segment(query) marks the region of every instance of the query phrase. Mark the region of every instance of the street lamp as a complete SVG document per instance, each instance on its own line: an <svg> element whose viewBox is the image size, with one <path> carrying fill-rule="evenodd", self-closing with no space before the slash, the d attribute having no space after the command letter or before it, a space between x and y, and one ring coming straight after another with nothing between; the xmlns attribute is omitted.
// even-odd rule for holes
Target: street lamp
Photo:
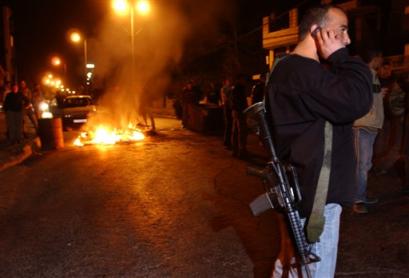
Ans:
<svg viewBox="0 0 409 278"><path fill-rule="evenodd" d="M71 42L77 44L81 43L81 41L83 42L84 58L84 67L85 69L88 62L87 44L87 42L86 38L81 35L82 34L76 31L72 31L69 36Z"/></svg>
<svg viewBox="0 0 409 278"><path fill-rule="evenodd" d="M150 12L151 8L150 7L149 1L145 0L112 0L112 8L118 15L123 16L127 15L129 12L130 18L130 25L131 45L132 67L132 77L134 76L135 64L135 26L134 22L135 10L139 14L143 16L147 16Z"/></svg>
<svg viewBox="0 0 409 278"><path fill-rule="evenodd" d="M65 77L67 77L67 66L65 62L58 56L53 56L51 59L51 65L55 66L56 67L61 67L62 65L63 72Z"/></svg>
<svg viewBox="0 0 409 278"><path fill-rule="evenodd" d="M56 56L55 56L51 58L51 64L58 67L59 66L60 66L62 62L61 61L60 57Z"/></svg>
<svg viewBox="0 0 409 278"><path fill-rule="evenodd" d="M130 0L113 0L112 2L112 6L115 12L120 15L124 15L128 14L128 12L132 13L135 9L139 14L143 15L147 15L150 13L150 9L151 7L149 1L145 0L138 0L134 1ZM131 7L133 6L134 8Z"/></svg>

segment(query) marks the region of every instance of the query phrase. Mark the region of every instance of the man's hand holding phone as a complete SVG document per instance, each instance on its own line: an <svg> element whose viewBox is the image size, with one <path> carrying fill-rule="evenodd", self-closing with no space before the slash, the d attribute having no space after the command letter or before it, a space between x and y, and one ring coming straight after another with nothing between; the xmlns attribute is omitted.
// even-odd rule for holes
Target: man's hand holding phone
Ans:
<svg viewBox="0 0 409 278"><path fill-rule="evenodd" d="M311 33L311 35L314 39L316 43L319 55L324 59L326 59L333 53L341 48L345 47L345 45L340 36L336 36L338 35L332 30L327 29L323 27L316 27Z"/></svg>

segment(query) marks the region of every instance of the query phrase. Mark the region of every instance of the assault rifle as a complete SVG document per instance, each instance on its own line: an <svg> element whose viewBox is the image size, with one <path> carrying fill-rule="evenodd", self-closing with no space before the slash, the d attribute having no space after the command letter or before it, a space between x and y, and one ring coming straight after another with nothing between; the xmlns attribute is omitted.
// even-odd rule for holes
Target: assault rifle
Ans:
<svg viewBox="0 0 409 278"><path fill-rule="evenodd" d="M248 174L257 176L261 178L266 189L266 192L258 197L249 204L254 216L257 216L263 212L271 208L276 209L285 214L288 222L296 249L300 259L301 265L305 270L306 275L308 278L312 277L309 269L308 264L320 261L319 257L311 251L311 245L307 242L302 223L299 213L297 209L297 205L302 199L301 193L299 187L297 175L295 168L290 165L284 166L278 158L274 146L273 141L266 117L266 111L263 102L259 102L247 108L244 112L248 115L249 119L256 122L257 132L271 156L271 160L267 164L265 168L261 170L251 167L248 168Z"/></svg>

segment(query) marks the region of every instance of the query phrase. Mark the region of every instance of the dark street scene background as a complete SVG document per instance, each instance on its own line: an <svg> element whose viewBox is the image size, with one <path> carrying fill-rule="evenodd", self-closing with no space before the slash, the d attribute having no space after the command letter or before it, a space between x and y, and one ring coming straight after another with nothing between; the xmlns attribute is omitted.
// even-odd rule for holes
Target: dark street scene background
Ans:
<svg viewBox="0 0 409 278"><path fill-rule="evenodd" d="M264 93L265 78L276 60L292 52L298 40L298 25L304 12L316 4L337 4L345 10L349 19L350 55L364 56L374 49L382 53L383 63L378 73L389 92L384 99L385 121L374 145L373 165L368 174L368 194L380 200L361 214L345 206L341 218L340 238L335 277L409 277L409 196L407 179L409 115L409 0L268 0L262 1L220 0L82 0L62 1L40 0L0 0L0 277L270 277L282 243L280 228L283 224L282 215L273 209L254 217L249 207L250 202L265 191L261 178L247 175L247 167L264 167L269 157L256 132L247 121L246 154L237 152L226 137L232 130L227 126L222 89L239 82L246 94L246 106L261 100ZM31 103L24 108L24 119L18 140L10 141L10 131L3 105L15 83Z"/></svg>

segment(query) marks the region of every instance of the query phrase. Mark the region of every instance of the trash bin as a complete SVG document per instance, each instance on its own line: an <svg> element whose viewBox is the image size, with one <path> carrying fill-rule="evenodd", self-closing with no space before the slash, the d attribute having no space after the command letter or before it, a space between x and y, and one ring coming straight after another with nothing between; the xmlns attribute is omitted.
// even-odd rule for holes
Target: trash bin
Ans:
<svg viewBox="0 0 409 278"><path fill-rule="evenodd" d="M49 118L45 119L39 119L38 124L38 131L41 142L42 148L46 150L55 149L60 149L64 147L64 142L63 133L62 122L61 118Z"/></svg>
<svg viewBox="0 0 409 278"><path fill-rule="evenodd" d="M186 118L186 127L194 131L206 134L221 134L223 130L223 110L219 106L210 104L203 104L199 105L195 104L188 104L187 109L183 112L187 113Z"/></svg>

